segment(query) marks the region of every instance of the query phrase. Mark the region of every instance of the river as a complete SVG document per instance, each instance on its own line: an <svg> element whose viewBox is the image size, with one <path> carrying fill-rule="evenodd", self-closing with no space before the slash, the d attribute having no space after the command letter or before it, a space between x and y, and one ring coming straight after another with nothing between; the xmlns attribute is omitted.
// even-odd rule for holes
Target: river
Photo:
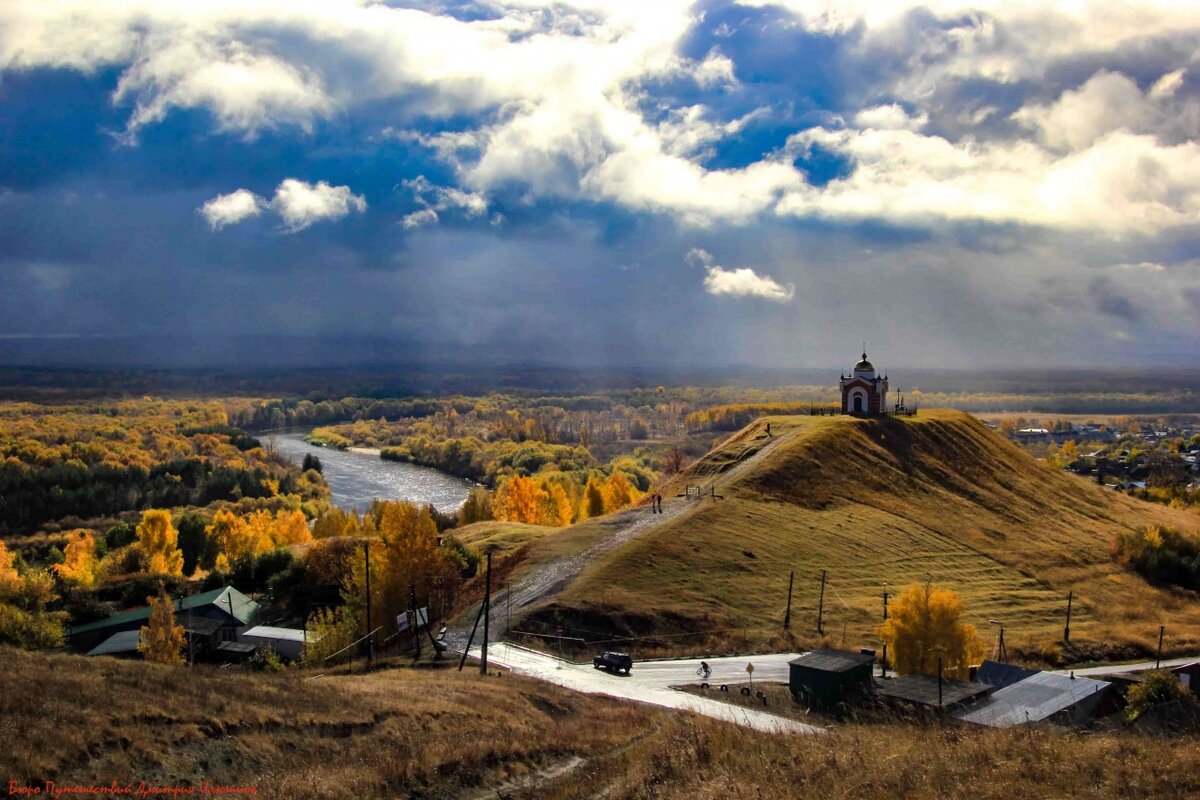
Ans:
<svg viewBox="0 0 1200 800"><path fill-rule="evenodd" d="M420 504L431 504L441 511L453 511L459 508L476 484L469 480L452 476L435 469L401 462L383 460L378 455L313 446L304 440L307 431L257 434L264 445L270 440L276 449L299 465L307 453L319 457L335 506L364 512L373 499L398 499Z"/></svg>

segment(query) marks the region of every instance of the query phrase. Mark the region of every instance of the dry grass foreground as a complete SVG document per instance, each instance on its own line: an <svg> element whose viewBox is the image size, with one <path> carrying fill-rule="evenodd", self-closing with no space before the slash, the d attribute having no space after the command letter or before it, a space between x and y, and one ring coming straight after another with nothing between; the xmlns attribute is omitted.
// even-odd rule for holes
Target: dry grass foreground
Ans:
<svg viewBox="0 0 1200 800"><path fill-rule="evenodd" d="M894 594L911 582L931 580L960 592L971 620L990 638L989 618L1005 622L1009 646L1054 649L1063 632L1067 591L1075 591L1072 639L1076 656L1148 653L1157 644L1158 624L1167 623L1167 649L1176 653L1200 650L1200 603L1193 594L1155 588L1114 562L1109 552L1116 533L1154 523L1195 531L1200 525L1200 515L1129 498L1041 464L964 412L924 410L915 418L770 417L774 440L764 437L765 418L737 434L662 491L672 495L688 482L714 482L723 500L706 499L637 540L599 559L549 605L537 612L532 623L611 635L669 634L688 630L744 628L768 638L781 628L790 570L796 571L792 632L815 637L820 571L828 570L824 631L838 644L874 646L885 585ZM734 479L721 480L728 468L768 446L760 461ZM696 652L694 640L680 639L680 650Z"/></svg>
<svg viewBox="0 0 1200 800"><path fill-rule="evenodd" d="M771 736L706 719L581 695L511 676L484 679L468 673L394 670L370 675L303 681L304 673L266 675L30 653L0 647L0 778L23 785L49 779L61 786L146 780L147 784L211 784L259 787L259 796L270 798L612 798L726 798L730 797L925 798L970 797L979 800L1019 797L1124 798L1185 797L1200 793L1200 748L1128 733L1079 734L1047 730L1004 731L891 725L847 725L826 736Z"/></svg>

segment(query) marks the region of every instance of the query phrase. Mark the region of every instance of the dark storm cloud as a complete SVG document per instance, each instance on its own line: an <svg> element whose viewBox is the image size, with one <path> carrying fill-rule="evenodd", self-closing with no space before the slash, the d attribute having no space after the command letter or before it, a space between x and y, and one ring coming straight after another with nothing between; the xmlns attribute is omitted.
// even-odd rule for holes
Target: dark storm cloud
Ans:
<svg viewBox="0 0 1200 800"><path fill-rule="evenodd" d="M180 10L175 28L156 19L163 6L80 5L44 40L35 24L0 31L0 335L177 335L211 340L214 357L219 336L272 334L388 342L409 356L530 359L577 365L751 363L782 366L841 364L865 338L886 365L1042 364L1047 346L1056 358L1102 362L1195 357L1200 247L1193 182L1200 79L1188 62L1200 40L1191 17L1164 28L1148 10L1145 34L1118 37L1099 23L1082 33L1047 15L1041 39L1035 21L997 5L938 12L910 5L880 19L846 4L843 24L828 25L798 2L754 7L716 1L676 7L664 2L634 11L573 1L535 9L500 3L389 4L366 18L358 7L215 6ZM271 202L286 178L362 199L362 205L288 228ZM239 189L258 198L258 215L210 226L197 209ZM705 249L736 291L706 292L706 271L685 258L695 248ZM1125 77L1124 94L1098 91L1064 105L1099 73ZM1139 136L1137 157L1088 149L1121 133ZM19 1L0 15L35 20L41 7ZM754 287L795 287L788 299ZM1137 100L1112 113L1115 96Z"/></svg>

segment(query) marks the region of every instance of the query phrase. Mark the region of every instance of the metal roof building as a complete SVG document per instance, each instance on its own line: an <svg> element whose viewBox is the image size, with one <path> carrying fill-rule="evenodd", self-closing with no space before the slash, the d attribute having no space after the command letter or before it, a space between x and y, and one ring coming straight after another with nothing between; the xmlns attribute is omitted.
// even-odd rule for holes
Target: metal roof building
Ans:
<svg viewBox="0 0 1200 800"><path fill-rule="evenodd" d="M877 695L889 700L936 708L946 709L982 698L994 691L994 687L977 681L962 681L943 678L939 690L939 678L913 673L892 678L876 680L875 687Z"/></svg>
<svg viewBox="0 0 1200 800"><path fill-rule="evenodd" d="M220 623L220 627L238 628L249 624L258 610L258 604L233 587L226 587L175 600L176 623L186 626L188 617L214 620ZM71 643L77 650L91 650L117 632L137 630L149 620L150 607L140 607L122 612L101 620L73 627L69 635Z"/></svg>
<svg viewBox="0 0 1200 800"><path fill-rule="evenodd" d="M865 694L870 688L874 659L874 652L856 652L824 648L801 655L789 662L789 687L794 697L798 699L805 697L821 703L835 703L844 699L847 694L861 688Z"/></svg>
<svg viewBox="0 0 1200 800"><path fill-rule="evenodd" d="M271 647L282 657L295 661L300 659L306 642L306 631L302 629L285 628L261 625L249 629L243 632L240 637L240 641L260 647Z"/></svg>
<svg viewBox="0 0 1200 800"><path fill-rule="evenodd" d="M1096 680L1036 671L1029 676L1001 688L984 701L952 712L950 716L959 720L992 727L1005 727L1045 721L1068 722L1090 717L1111 683Z"/></svg>

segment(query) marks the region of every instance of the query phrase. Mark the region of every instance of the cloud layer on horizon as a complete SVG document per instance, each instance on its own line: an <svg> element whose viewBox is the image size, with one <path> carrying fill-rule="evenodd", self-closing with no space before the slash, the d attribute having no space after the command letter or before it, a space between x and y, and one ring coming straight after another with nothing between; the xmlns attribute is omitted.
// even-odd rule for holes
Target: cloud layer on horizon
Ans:
<svg viewBox="0 0 1200 800"><path fill-rule="evenodd" d="M78 329L102 333L125 324L102 290L80 306L75 282L101 280L125 303L175 298L188 325L203 327L202 291L176 298L182 274L232 270L254 295L273 287L308 314L233 320L234 327L457 340L522 335L530 317L488 304L531 274L534 255L558 265L532 287L544 326L568 329L547 351L556 360L595 343L611 318L683 359L718 350L722 358L824 363L862 335L843 327L847 309L862 303L923 343L911 363L1031 362L1044 345L1058 361L1170 361L1197 355L1200 340L1193 320L1200 298L1200 10L1169 2L1060 4L951 0L883 4L818 0L635 3L576 0L548 5L522 0L423 6L337 0L322 3L144 0L121 2L16 0L0 11L0 90L13 95L0 154L0 243L0 287L13 299L8 334L50 330L39 317L72 302ZM448 324L430 301L477 253L443 251L451 239L494 257L472 280L494 288L463 312L479 316L472 325ZM724 337L704 345L629 306L627 294L665 283L685 318L720 319ZM411 310L360 314L351 325L315 306L329 300L370 308L381 292L403 294ZM121 245L144 221L164 230L142 267L120 265ZM67 91L80 95L60 137L34 128ZM293 237L265 239L270 227L240 224L270 211ZM688 267L685 255L700 248L715 254L700 272ZM67 131L82 132L84 147L70 153ZM789 336L811 343L798 357ZM211 237L198 239L196 210ZM553 241L573 250L554 259Z"/></svg>

